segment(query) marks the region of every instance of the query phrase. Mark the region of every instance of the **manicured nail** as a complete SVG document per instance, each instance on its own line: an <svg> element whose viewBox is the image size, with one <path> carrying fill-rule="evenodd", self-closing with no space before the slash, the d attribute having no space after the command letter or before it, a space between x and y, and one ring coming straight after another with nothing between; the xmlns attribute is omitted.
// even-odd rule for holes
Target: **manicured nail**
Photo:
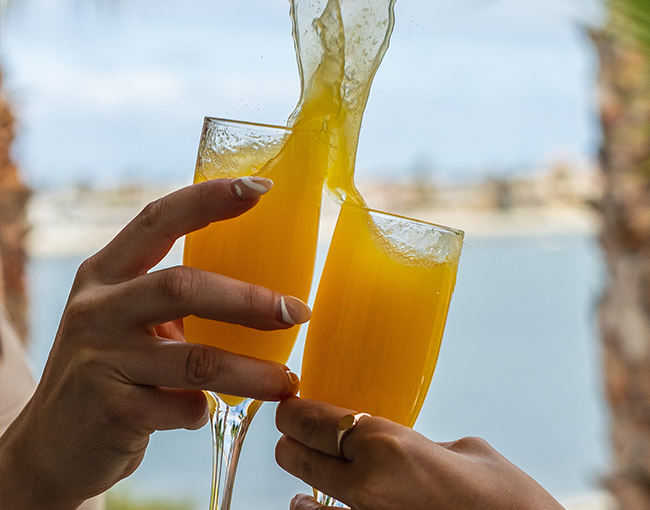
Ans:
<svg viewBox="0 0 650 510"><path fill-rule="evenodd" d="M300 381L298 375L290 371L289 367L285 367L285 368L289 382L287 389L284 396L286 397L293 396L297 395L300 387Z"/></svg>
<svg viewBox="0 0 650 510"><path fill-rule="evenodd" d="M280 319L284 322L292 325L301 324L308 321L311 317L311 311L307 305L297 298L290 296L282 296L280 299Z"/></svg>
<svg viewBox="0 0 650 510"><path fill-rule="evenodd" d="M269 179L258 177L242 177L232 181L232 185L235 192L240 199L244 200L256 198L268 192L273 187L273 182Z"/></svg>

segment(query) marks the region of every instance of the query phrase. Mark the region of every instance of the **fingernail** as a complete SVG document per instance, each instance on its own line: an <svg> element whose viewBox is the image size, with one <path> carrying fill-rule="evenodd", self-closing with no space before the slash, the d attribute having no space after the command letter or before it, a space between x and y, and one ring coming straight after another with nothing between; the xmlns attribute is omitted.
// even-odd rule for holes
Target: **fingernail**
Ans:
<svg viewBox="0 0 650 510"><path fill-rule="evenodd" d="M290 296L280 296L280 319L284 322L292 325L301 324L308 321L311 317L311 311L307 305L297 298Z"/></svg>
<svg viewBox="0 0 650 510"><path fill-rule="evenodd" d="M273 187L273 182L269 179L258 177L242 177L232 181L233 189L238 197L243 200L256 198L268 192Z"/></svg>
<svg viewBox="0 0 650 510"><path fill-rule="evenodd" d="M285 367L286 372L289 380L289 383L286 390L284 395L285 397L294 396L298 393L300 386L300 381L298 375L294 373L287 367Z"/></svg>

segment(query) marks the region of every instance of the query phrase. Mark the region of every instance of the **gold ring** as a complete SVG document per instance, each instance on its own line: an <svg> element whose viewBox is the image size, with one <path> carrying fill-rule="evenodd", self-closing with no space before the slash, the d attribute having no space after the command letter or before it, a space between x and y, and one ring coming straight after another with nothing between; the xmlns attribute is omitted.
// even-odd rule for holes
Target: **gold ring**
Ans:
<svg viewBox="0 0 650 510"><path fill-rule="evenodd" d="M343 440L353 429L357 424L361 418L366 417L370 417L371 415L367 413L358 413L354 414L349 414L342 417L338 423L337 428L337 449L338 453L342 459L347 460L343 454L342 449L342 444Z"/></svg>

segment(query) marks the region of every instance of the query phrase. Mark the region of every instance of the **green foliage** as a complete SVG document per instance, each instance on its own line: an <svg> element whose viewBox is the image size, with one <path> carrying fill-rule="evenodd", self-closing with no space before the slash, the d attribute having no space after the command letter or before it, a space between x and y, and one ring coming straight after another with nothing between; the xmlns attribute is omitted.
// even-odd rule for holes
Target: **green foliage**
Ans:
<svg viewBox="0 0 650 510"><path fill-rule="evenodd" d="M645 52L650 56L650 0L608 0L612 23L612 28L621 35L630 38L636 42L641 50Z"/></svg>
<svg viewBox="0 0 650 510"><path fill-rule="evenodd" d="M196 506L192 501L186 498L173 500L166 498L136 498L127 489L115 488L107 492L106 497L106 510L195 510Z"/></svg>

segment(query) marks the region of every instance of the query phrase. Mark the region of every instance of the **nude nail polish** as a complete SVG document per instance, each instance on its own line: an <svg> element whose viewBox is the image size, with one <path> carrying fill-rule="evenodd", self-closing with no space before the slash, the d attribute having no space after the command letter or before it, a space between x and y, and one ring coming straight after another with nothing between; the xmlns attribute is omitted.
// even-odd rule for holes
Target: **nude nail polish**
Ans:
<svg viewBox="0 0 650 510"><path fill-rule="evenodd" d="M292 325L301 324L308 321L311 317L311 311L308 306L304 304L301 300L291 296L280 296L280 309L279 318L284 322Z"/></svg>
<svg viewBox="0 0 650 510"><path fill-rule="evenodd" d="M256 198L268 192L273 187L273 182L269 179L258 177L242 177L232 181L232 186L235 193L240 199L244 200Z"/></svg>
<svg viewBox="0 0 650 510"><path fill-rule="evenodd" d="M300 381L298 375L290 371L288 367L285 368L289 382L287 389L284 395L288 397L290 396L294 396L298 393L300 386Z"/></svg>

